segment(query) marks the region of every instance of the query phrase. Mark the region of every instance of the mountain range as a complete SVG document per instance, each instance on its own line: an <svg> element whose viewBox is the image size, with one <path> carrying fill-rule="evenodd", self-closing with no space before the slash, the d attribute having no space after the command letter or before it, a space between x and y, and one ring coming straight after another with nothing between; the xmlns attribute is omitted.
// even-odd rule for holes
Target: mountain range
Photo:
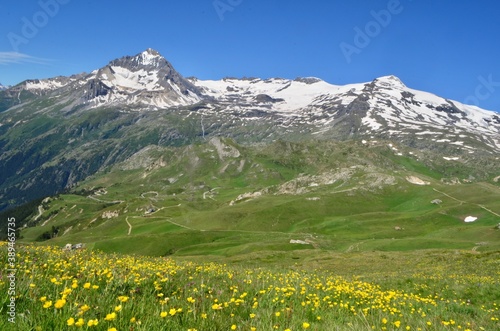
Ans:
<svg viewBox="0 0 500 331"><path fill-rule="evenodd" d="M203 80L183 77L163 56L152 48L138 54L120 58L97 70L70 76L28 80L0 91L0 182L1 210L70 189L89 176L129 159L148 146L185 146L210 140L214 137L229 137L239 144L269 143L281 140L296 142L316 140L354 140L368 144L378 141L396 142L400 145L430 154L441 161L470 168L473 163L479 164L477 171L470 175L472 179L491 175L488 169L497 169L500 149L500 114L409 88L395 76L379 77L370 82L345 85L332 85L318 78L226 78L219 80Z"/></svg>

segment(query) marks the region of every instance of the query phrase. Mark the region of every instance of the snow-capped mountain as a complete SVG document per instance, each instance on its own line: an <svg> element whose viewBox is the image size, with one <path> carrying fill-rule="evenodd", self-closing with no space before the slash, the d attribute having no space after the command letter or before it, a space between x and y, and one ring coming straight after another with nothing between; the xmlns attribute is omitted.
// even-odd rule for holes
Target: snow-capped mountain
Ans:
<svg viewBox="0 0 500 331"><path fill-rule="evenodd" d="M0 91L5 90L9 88L9 86L5 86L0 83Z"/></svg>
<svg viewBox="0 0 500 331"><path fill-rule="evenodd" d="M149 49L134 56L126 56L112 61L107 65L88 74L84 73L67 77L58 77L47 79L35 79L25 81L15 86L8 96L22 104L24 100L20 97L22 90L34 96L47 96L57 98L60 104L64 104L63 111L70 111L74 108L89 109L105 106L121 106L128 105L142 109L154 109L195 104L202 99L199 90L192 84L181 76L166 59L153 49Z"/></svg>
<svg viewBox="0 0 500 331"><path fill-rule="evenodd" d="M161 108L193 104L201 100L201 96L196 87L182 77L164 57L154 50L149 49L133 57L128 56L112 61L105 67L95 71L85 78L87 82L83 98L85 102L95 107L108 104L133 104L155 106Z"/></svg>
<svg viewBox="0 0 500 331"><path fill-rule="evenodd" d="M210 134L231 134L234 128L225 133L230 127L251 126L259 139L272 140L284 135L330 139L343 139L354 137L369 139L379 137L399 140L413 146L428 147L430 141L433 147L449 146L473 153L477 147L473 142L478 142L491 151L500 151L500 114L446 99L427 92L415 90L406 86L395 76L380 77L368 82L340 86L330 84L318 78L298 78L293 80L278 78L265 79L255 78L225 78L221 80L199 80L195 78L187 79L177 72L169 62L155 50L148 49L134 56L126 56L112 61L107 65L88 74L26 81L9 90L10 100L23 102L21 90L30 92L34 97L45 95L56 101L61 112L109 107L116 107L126 112L142 112L150 110L191 108L196 111L181 115L204 118L201 135Z"/></svg>
<svg viewBox="0 0 500 331"><path fill-rule="evenodd" d="M479 140L495 150L500 150L500 114L439 97L433 94L408 88L397 77L387 76L375 79L371 82L338 86L329 84L317 78L304 78L292 80L282 79L236 79L228 78L218 81L209 81L193 80L193 83L216 102L211 104L212 108L202 109L205 113L216 112L220 114L222 108L224 113L243 118L248 122L257 121L263 118L272 118L276 126L290 129L306 129L310 134L319 138L374 137L395 138L399 140L410 140L418 146L418 141L440 144L449 144L474 151L475 146L465 143L469 138Z"/></svg>

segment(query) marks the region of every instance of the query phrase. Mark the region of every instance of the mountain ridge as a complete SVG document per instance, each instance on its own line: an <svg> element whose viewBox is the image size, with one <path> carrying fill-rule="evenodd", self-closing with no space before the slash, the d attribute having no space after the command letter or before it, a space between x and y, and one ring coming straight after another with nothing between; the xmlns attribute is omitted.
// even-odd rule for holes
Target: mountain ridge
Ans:
<svg viewBox="0 0 500 331"><path fill-rule="evenodd" d="M429 151L454 163L469 162L471 157L497 160L500 149L500 114L409 88L396 76L382 76L370 82L345 85L333 85L314 77L290 79L276 78L225 78L221 80L200 80L196 78L184 78L166 59L153 49L148 49L134 56L127 56L111 61L105 66L92 72L40 80L29 80L0 92L0 144L1 156L0 195L3 199L0 209L56 193L74 186L86 177L125 160L148 145L169 146L181 146L204 141L213 137L229 137L242 144L269 143L280 139L291 141L326 140L394 141L412 148Z"/></svg>

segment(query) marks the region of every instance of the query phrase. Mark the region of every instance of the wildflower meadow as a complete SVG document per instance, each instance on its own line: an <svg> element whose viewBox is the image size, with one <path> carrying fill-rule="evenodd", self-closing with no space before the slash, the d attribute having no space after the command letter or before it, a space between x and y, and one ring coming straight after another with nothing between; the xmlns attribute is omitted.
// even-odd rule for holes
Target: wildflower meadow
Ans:
<svg viewBox="0 0 500 331"><path fill-rule="evenodd" d="M256 330L416 330L425 331L438 330L489 331L500 330L498 258L492 257L468 274L455 270L444 270L436 265L421 273L413 271L403 279L390 274L391 264L387 265L388 272L366 281L362 276L339 276L335 270L269 266L254 268L216 263L198 263L174 260L169 258L108 254L90 250L64 251L59 247L24 245L17 248L15 291L15 321L9 321L8 304L10 299L8 295L9 282L4 271L0 280L2 299L0 330L105 330L109 331L152 330ZM2 263L7 270L7 244L0 246Z"/></svg>

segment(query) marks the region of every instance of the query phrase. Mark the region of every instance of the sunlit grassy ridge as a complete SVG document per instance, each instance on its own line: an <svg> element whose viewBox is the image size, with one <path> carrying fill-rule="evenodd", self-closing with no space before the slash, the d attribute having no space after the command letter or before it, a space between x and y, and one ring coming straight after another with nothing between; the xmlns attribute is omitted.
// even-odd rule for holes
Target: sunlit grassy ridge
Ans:
<svg viewBox="0 0 500 331"><path fill-rule="evenodd" d="M16 330L260 330L498 330L500 326L500 258L500 253L485 253L478 255L464 252L419 254L405 257L386 255L371 259L360 255L340 255L335 258L346 262L319 261L302 261L298 263L282 263L280 267L246 267L241 264L198 263L170 259L101 253L96 251L82 250L66 252L55 246L17 246L16 314ZM6 311L8 283L3 276L0 282L2 315L0 329L6 330L13 326L7 321ZM7 248L5 244L1 248L1 263L7 267ZM366 268L361 274L356 272L356 265Z"/></svg>

